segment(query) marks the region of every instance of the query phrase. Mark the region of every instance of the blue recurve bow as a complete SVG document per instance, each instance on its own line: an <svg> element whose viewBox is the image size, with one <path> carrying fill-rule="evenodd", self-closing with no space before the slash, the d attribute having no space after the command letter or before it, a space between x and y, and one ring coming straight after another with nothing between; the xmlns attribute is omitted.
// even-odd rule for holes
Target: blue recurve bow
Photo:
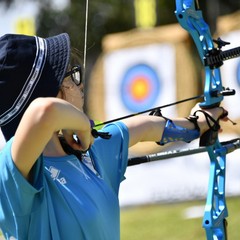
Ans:
<svg viewBox="0 0 240 240"><path fill-rule="evenodd" d="M213 41L208 24L203 20L202 12L199 8L198 2L193 0L176 0L176 9L175 13L179 23L183 28L189 32L193 39L197 48L201 60L205 70L204 102L199 105L203 108L211 108L217 106L219 106L225 95L232 95L236 92L233 90L225 89L222 85L220 70L220 66L224 63L218 60L215 64L208 61L210 58L221 54L221 46L227 44L220 39ZM217 136L217 138L214 144L207 146L207 151L210 158L210 171L208 191L204 215L202 224L205 229L207 240L227 240L227 224L226 220L228 213L225 196L225 182L226 160L226 148L222 146ZM216 48L213 43L218 43Z"/></svg>
<svg viewBox="0 0 240 240"><path fill-rule="evenodd" d="M220 49L227 44L219 38L218 40L213 40L210 31L209 27L204 20L197 0L176 0L176 9L175 13L179 23L183 28L189 32L193 39L197 48L199 55L205 70L205 74L204 101L199 105L203 108L210 108L219 106L224 97L224 96L233 95L235 94L235 90L225 89L222 85L220 68L223 63L223 61L240 56L240 47L224 51ZM226 144L221 144L217 136L216 141L213 143L204 145L204 151L206 150L210 158L210 171L208 191L204 216L203 221L203 227L205 228L207 240L227 240L227 224L226 219L228 215L225 196L225 182L226 160L226 154L240 147L240 139L232 141L226 142ZM201 98L202 95L198 96L144 111L132 114L97 124L92 123L92 127L97 127L147 112L152 111L190 100ZM130 159L129 166L150 161L151 156L144 156L144 157ZM93 136L98 137L97 131L93 129ZM107 137L104 134L103 138L110 138L106 132ZM199 151L194 150L194 154ZM159 155L155 157L159 160ZM215 47L214 42L218 45Z"/></svg>
<svg viewBox="0 0 240 240"><path fill-rule="evenodd" d="M200 58L205 70L204 101L199 105L203 108L211 108L219 106L224 97L224 96L233 95L235 94L235 90L225 89L222 84L220 69L223 63L223 61L240 56L240 47L224 51L220 49L227 44L219 38L218 40L213 40L211 34L208 24L204 20L197 0L176 0L176 9L175 13L179 23L183 28L189 32L193 39L197 48ZM240 138L235 141L230 141L226 144L221 144L217 136L216 140L214 143L203 145L208 153L210 160L210 171L208 191L202 226L205 228L207 240L227 240L227 223L226 219L228 215L225 196L225 188L226 154L240 147ZM201 95L174 103L133 114L104 122L98 124L92 123L92 127L96 127L127 118L147 112L156 110L165 107L202 97ZM129 166L150 161L150 155L131 160ZM93 136L96 137L100 136L94 128ZM103 138L109 138L108 132L104 134ZM159 159L159 155L155 158ZM214 42L217 46L215 48Z"/></svg>

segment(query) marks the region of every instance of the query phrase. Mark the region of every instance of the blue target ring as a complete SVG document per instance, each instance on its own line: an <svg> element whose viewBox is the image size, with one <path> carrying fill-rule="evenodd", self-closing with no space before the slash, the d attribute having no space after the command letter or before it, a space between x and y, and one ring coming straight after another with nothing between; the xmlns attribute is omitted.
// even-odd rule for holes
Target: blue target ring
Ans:
<svg viewBox="0 0 240 240"><path fill-rule="evenodd" d="M148 65L144 64L138 64L129 68L124 75L121 82L121 98L124 105L129 111L134 112L142 111L147 109L153 107L159 95L160 91L160 80L157 73L153 68Z"/></svg>
<svg viewBox="0 0 240 240"><path fill-rule="evenodd" d="M237 66L237 70L236 75L238 85L240 88L240 61L239 61Z"/></svg>

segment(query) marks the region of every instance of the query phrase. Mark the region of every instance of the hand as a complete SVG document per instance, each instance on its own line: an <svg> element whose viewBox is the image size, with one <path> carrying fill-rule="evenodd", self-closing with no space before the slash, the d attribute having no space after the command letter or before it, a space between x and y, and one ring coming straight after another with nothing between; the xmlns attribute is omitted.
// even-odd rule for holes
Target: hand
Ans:
<svg viewBox="0 0 240 240"><path fill-rule="evenodd" d="M89 149L93 143L94 141L94 139L91 134L91 131L82 131L66 130L66 129L61 131L66 141L73 149L81 151L85 151Z"/></svg>
<svg viewBox="0 0 240 240"><path fill-rule="evenodd" d="M194 115L198 117L198 120L197 120L200 130L200 132L201 134L208 130L210 126L209 127L209 123L212 127L216 123L209 121L208 123L206 116L203 112L204 112L210 116L215 120L215 122L219 123L219 120L226 121L227 121L230 119L226 116L228 116L228 111L227 111L222 107L218 107L206 109L201 108L199 105L200 104L196 104L191 111L191 115ZM222 132L222 130L223 129L219 128L219 132Z"/></svg>

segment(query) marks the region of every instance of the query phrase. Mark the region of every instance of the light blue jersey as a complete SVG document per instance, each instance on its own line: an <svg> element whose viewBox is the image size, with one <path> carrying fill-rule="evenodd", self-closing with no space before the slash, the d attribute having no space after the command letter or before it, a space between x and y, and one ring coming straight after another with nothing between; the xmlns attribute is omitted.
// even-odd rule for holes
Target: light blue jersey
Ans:
<svg viewBox="0 0 240 240"><path fill-rule="evenodd" d="M104 130L109 132L113 135L110 140L97 139L86 156L86 163L90 158L93 160L94 172L89 166L72 155L61 157L40 157L37 161L32 171L34 176L32 184L25 180L13 163L10 152L13 139L10 140L0 154L0 228L7 239L13 238L21 240L48 240L52 239L57 240L73 239L82 240L120 240L120 223L118 194L120 182L124 179L124 174L127 166L128 152L128 131L125 125L119 123L107 126Z"/></svg>

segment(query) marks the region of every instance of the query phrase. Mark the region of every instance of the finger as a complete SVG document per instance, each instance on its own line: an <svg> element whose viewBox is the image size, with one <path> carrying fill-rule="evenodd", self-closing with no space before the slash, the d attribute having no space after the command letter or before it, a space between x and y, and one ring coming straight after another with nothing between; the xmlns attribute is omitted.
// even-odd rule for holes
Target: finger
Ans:
<svg viewBox="0 0 240 240"><path fill-rule="evenodd" d="M77 135L76 135L78 140L74 143L78 145L76 146L75 144L75 146L79 148L83 151L85 151L89 149L91 145L92 140L90 139L92 139L91 132L80 132L82 133L77 133Z"/></svg>
<svg viewBox="0 0 240 240"><path fill-rule="evenodd" d="M237 125L237 123L231 120L228 116L228 111L223 108L222 107L223 112L221 116L219 118L220 120L225 122L230 121L233 125Z"/></svg>
<svg viewBox="0 0 240 240"><path fill-rule="evenodd" d="M228 111L221 107L222 111L223 111L219 118L219 119L223 119L227 118L228 114Z"/></svg>
<svg viewBox="0 0 240 240"><path fill-rule="evenodd" d="M75 141L73 136L74 132L72 131L66 130L64 130L62 131L64 138L69 145L72 146L73 143L74 145L74 141Z"/></svg>
<svg viewBox="0 0 240 240"><path fill-rule="evenodd" d="M72 147L71 148L75 149L76 150L81 150L81 145L80 147L79 141L76 135L73 130L62 130L63 136L68 145Z"/></svg>
<svg viewBox="0 0 240 240"><path fill-rule="evenodd" d="M88 150L90 146L85 146L81 144L81 141L77 142L73 142L72 144L72 148L76 150L83 151L87 151Z"/></svg>

